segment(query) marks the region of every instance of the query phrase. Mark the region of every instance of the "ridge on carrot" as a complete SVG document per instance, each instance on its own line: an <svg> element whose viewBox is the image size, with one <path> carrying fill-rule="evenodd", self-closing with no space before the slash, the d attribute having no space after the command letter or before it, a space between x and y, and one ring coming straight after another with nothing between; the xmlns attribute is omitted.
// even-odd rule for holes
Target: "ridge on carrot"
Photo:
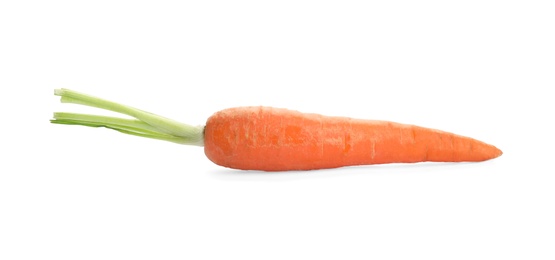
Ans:
<svg viewBox="0 0 555 260"><path fill-rule="evenodd" d="M286 109L267 107L244 107L230 108L217 112L208 119L205 126L192 126L128 106L66 89L56 89L54 94L61 97L61 102L79 104L104 109L134 117L135 119L61 112L55 113L51 123L109 128L123 133L182 144L202 146L208 159L221 166L245 170L281 171L294 170L312 170L348 166L392 163L441 162L477 162L496 158L502 154L501 150L492 145L467 137L429 128L386 121L368 120L310 114Z"/></svg>

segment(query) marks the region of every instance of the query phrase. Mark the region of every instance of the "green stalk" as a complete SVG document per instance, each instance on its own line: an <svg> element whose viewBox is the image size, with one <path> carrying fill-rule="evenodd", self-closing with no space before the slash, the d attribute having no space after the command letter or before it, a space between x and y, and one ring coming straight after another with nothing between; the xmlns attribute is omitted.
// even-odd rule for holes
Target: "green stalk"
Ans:
<svg viewBox="0 0 555 260"><path fill-rule="evenodd" d="M104 127L128 134L149 138L168 141L176 143L203 146L203 127L199 126L195 127L128 106L66 89L56 89L55 95L61 96L61 103L71 103L100 108L128 115L137 119L125 119L121 118L104 116L59 112L54 114L54 119L50 122L58 124L80 125L92 127Z"/></svg>

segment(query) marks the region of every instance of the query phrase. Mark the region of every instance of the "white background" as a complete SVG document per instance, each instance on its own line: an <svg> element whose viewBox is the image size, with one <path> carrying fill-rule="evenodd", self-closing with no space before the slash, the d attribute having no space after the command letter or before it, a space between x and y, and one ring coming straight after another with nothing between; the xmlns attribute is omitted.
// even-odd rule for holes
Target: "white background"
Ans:
<svg viewBox="0 0 555 260"><path fill-rule="evenodd" d="M553 1L164 1L8 1L0 2L1 163L0 168L0 259L508 259L555 259L555 191L553 93L555 82L555 9ZM228 107L250 105L274 106L324 114L396 121L442 129L486 141L503 149L504 155L492 161L470 164L379 165L304 172L265 173L230 170L214 165L204 156L203 149L144 139L104 129L49 124L53 111L104 112L59 102L52 89L68 88L121 102L191 124L203 124L212 113Z"/></svg>

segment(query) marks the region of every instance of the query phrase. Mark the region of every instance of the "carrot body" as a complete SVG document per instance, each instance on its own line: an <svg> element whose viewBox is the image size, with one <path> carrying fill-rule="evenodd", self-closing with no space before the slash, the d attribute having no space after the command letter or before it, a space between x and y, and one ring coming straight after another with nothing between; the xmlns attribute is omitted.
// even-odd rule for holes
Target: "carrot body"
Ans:
<svg viewBox="0 0 555 260"><path fill-rule="evenodd" d="M241 107L227 109L216 113L208 119L204 131L204 143L206 156L215 163L225 167L248 170L278 171L291 170L311 170L356 165L395 163L411 163L428 161L443 162L483 161L500 156L502 152L493 146L471 138L437 130L416 126L384 121L364 120L341 117L331 117L315 114L308 114L290 110L265 107Z"/></svg>

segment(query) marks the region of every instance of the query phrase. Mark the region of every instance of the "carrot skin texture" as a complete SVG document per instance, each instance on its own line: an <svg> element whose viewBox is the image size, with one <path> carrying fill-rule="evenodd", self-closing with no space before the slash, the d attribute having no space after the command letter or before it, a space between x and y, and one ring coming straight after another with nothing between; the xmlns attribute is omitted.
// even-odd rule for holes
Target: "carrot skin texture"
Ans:
<svg viewBox="0 0 555 260"><path fill-rule="evenodd" d="M213 162L221 166L237 169L271 171L306 170L333 168L348 166L392 163L441 162L477 162L496 158L503 153L496 147L471 138L433 129L385 121L355 119L344 117L332 117L277 108L265 107L237 107L223 110L212 115L207 121L204 132L205 146L205 154Z"/></svg>

